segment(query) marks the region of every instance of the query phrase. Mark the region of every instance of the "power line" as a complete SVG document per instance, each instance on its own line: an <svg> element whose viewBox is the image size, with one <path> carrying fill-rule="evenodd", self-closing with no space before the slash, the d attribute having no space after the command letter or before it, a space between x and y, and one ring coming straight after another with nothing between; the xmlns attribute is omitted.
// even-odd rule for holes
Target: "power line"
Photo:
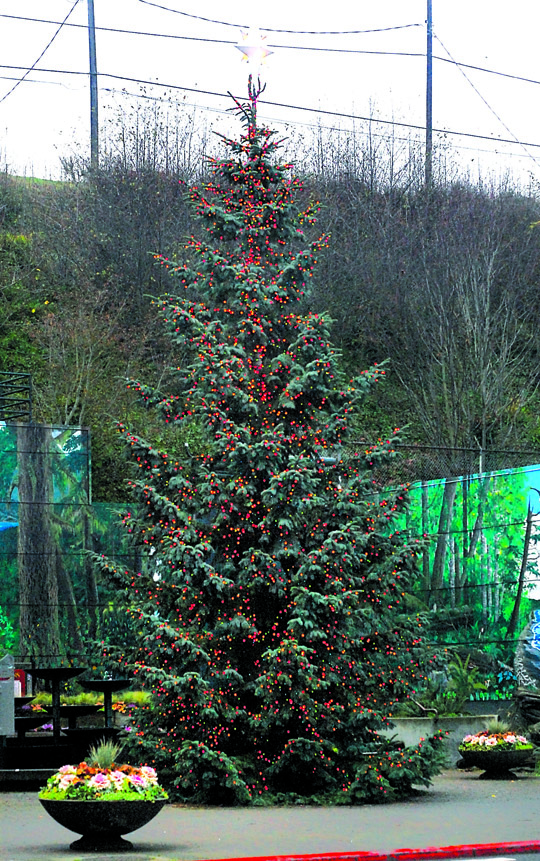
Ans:
<svg viewBox="0 0 540 861"><path fill-rule="evenodd" d="M277 44L268 44L268 47L283 50L297 50L321 52L367 55L394 56L401 56L421 58L426 55L422 52L369 51L360 49L339 48ZM235 45L236 40L217 39L177 34L135 30L100 26L96 26L96 31L169 39L200 42L212 44ZM518 81L540 86L540 80L488 68L455 60L455 59L434 54L432 59L448 64ZM57 24L62 23L51 19L44 19L0 13L0 18L38 23ZM87 30L87 25L69 22L64 26ZM361 32L379 32L377 31L357 31ZM421 25L405 25L411 27Z"/></svg>
<svg viewBox="0 0 540 861"><path fill-rule="evenodd" d="M540 85L540 80L503 72L457 61L452 58L442 57L434 55L433 59L460 67L482 72L523 82L538 85Z"/></svg>
<svg viewBox="0 0 540 861"><path fill-rule="evenodd" d="M423 125L394 120L390 120L371 116L365 116L330 110L289 104L260 99L258 105L283 108L292 110L338 117L378 124L403 127L422 131L426 130ZM211 91L169 83L164 83L108 73L100 72L97 77L107 78L163 88L173 90L178 90L223 98L230 98L230 93ZM485 140L495 143L518 143L523 146L539 148L540 143L526 142L474 133L447 129L434 128L433 131L439 134L460 136L474 139ZM87 76L87 72L68 70L41 68L37 71L44 73ZM0 69L24 69L28 67L0 64ZM236 98L243 99L242 95Z"/></svg>
<svg viewBox="0 0 540 861"><path fill-rule="evenodd" d="M527 156L533 160L538 165L539 163L532 154L527 150L525 145L520 143L516 135L511 130L476 87L462 68L458 66L460 72L478 96L489 110L501 124L508 134L512 135L515 141L522 146ZM439 43L454 63L455 61L451 54L438 36L436 34L435 37Z"/></svg>
<svg viewBox="0 0 540 861"><path fill-rule="evenodd" d="M34 70L38 63L56 38L73 11L78 4L79 0L76 0L67 15L43 50L31 67L27 69L27 70L20 80L18 80L15 84L0 100L0 104L8 98L14 91L26 78L30 72Z"/></svg>
<svg viewBox="0 0 540 861"><path fill-rule="evenodd" d="M416 27L421 27L421 24L414 23L389 27L366 30L334 31L315 31L293 30L263 27L257 27L258 30L266 32L275 32L299 35L353 35L365 33L383 32ZM149 0L139 0L140 3L169 12L193 19L215 24L232 27L238 29L249 29L249 25L222 21L204 17L188 13L158 4Z"/></svg>
<svg viewBox="0 0 540 861"><path fill-rule="evenodd" d="M270 121L282 123L287 126L298 126L349 135L360 133L359 129L353 128L348 129L340 126L324 125L299 120L272 118L267 117ZM155 96L145 93L137 93L110 87L101 87L102 92L142 100L161 102L165 100L160 96ZM229 108L216 108L194 102L183 102L184 105L203 111L225 115L229 113ZM477 153L498 154L497 150L482 148L475 146L466 146L462 144L447 142L447 145L455 149L466 150ZM25 83L37 84L51 86L59 86L74 91L68 84L58 81L52 81L24 78ZM504 152L504 158L531 158L531 154L514 152ZM487 137L486 139L495 143L521 143L518 141L507 141L496 138ZM0 75L0 80L13 81L22 81L16 76ZM404 143L410 142L410 138L404 137L394 137L395 140ZM372 136L384 138L384 134L371 131ZM58 70L62 74L84 74L70 72ZM371 117L368 122L378 123L378 119ZM266 119L262 114L260 119ZM418 126L419 131L424 129ZM343 113L344 117L350 116ZM194 92L205 92L197 90Z"/></svg>
<svg viewBox="0 0 540 861"><path fill-rule="evenodd" d="M96 31L129 35L145 36L155 38L169 39L235 46L238 41L177 34L161 33L100 26L96 26ZM424 57L423 53L412 52L372 51L357 49L291 45L281 44L269 44L267 47L282 50L295 50L364 55ZM37 23L59 23L51 20L31 18L4 14L0 14L0 17ZM87 25L71 23L66 26L85 30Z"/></svg>
<svg viewBox="0 0 540 861"><path fill-rule="evenodd" d="M101 26L96 26L96 31L178 40L204 42L211 44L236 45L235 40L216 39L178 34L162 33ZM335 53L362 54L388 56L424 57L425 53L417 52L367 51L359 49L351 49L324 47L288 45L282 44L269 44L268 47L284 50L298 50ZM445 57L434 54L432 59L445 63L465 68L540 86L540 80L530 78L459 61L449 57ZM32 22L36 23L59 24L60 22L50 19L33 18L29 17L0 13L0 18ZM82 24L67 22L66 26L74 28L86 29L86 25ZM358 31L362 32L378 32L376 31ZM409 26L421 26L419 25L405 25Z"/></svg>
<svg viewBox="0 0 540 861"><path fill-rule="evenodd" d="M42 84L50 86L60 86L69 89L71 88L67 84L60 81L51 81L25 78L24 81L17 77L4 75L0 75L0 80L13 81L17 81L20 83ZM117 92L122 92L120 91L114 91Z"/></svg>
<svg viewBox="0 0 540 861"><path fill-rule="evenodd" d="M363 132L356 128L345 128L340 126L324 125L298 120L282 120L259 114L262 120L282 123L286 126L300 126L304 128L317 129L330 132L335 132L349 136ZM121 95L135 99L159 102L163 102L162 97L143 93L136 93L122 89L122 90L110 87L101 87L102 92L117 95ZM228 115L229 108L215 108L193 102L182 101L183 106L218 114ZM448 142L448 146L457 149L490 154L497 153L492 149L482 149L477 146L467 146L460 144ZM513 152L505 152L504 157L509 158L524 158L523 153ZM392 139L402 143L410 143L410 137L401 137L397 136ZM374 137L379 137L385 139L387 135L371 131L370 134ZM31 81L37 83L47 84L47 81Z"/></svg>
<svg viewBox="0 0 540 861"><path fill-rule="evenodd" d="M203 37L151 32L101 26L96 26L96 31L111 33L116 33L130 35L146 36L160 38L213 43L235 46L236 40L214 39ZM53 20L32 18L20 16L4 14L0 14L0 18L6 18L15 20L28 21L34 23L40 23L55 24L60 23ZM88 25L76 23L69 23L65 26L86 30ZM271 47L285 47L283 46L268 46Z"/></svg>
<svg viewBox="0 0 540 861"><path fill-rule="evenodd" d="M285 126L297 126L329 132L334 132L348 136L367 133L355 127L348 128L298 120L273 118L260 114L260 119L271 122L281 123ZM162 97L143 93L135 93L124 89L120 90L112 87L101 87L102 92L147 101L163 102ZM181 105L212 113L229 115L229 108L216 108L191 102L182 101ZM467 150L477 153L498 154L497 150L464 145L459 143L453 143L448 141L447 146L460 151ZM522 153L514 152L504 152L504 158L517 158L521 159L525 157ZM411 144L411 137L392 136L394 141ZM388 135L372 131L368 132L372 137L386 139ZM32 83L46 84L51 82L43 81L32 81ZM489 139L496 143L498 139ZM418 145L421 141L417 140Z"/></svg>

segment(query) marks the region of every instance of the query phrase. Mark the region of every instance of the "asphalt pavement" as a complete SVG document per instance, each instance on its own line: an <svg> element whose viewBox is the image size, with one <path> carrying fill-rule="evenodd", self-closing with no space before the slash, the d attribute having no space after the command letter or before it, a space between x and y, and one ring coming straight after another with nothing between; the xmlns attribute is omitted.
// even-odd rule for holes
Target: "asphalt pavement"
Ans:
<svg viewBox="0 0 540 861"><path fill-rule="evenodd" d="M127 836L134 848L120 856L126 861L206 861L213 859L278 858L282 861L312 855L311 861L384 861L394 857L399 861L428 858L493 856L518 857L540 851L540 778L522 771L512 780L481 780L478 773L450 770L435 778L431 788L404 802L339 808L322 807L216 808L167 805L149 824ZM78 837L52 820L41 806L35 792L1 792L0 797L0 861L75 861L88 858L104 861L110 857L97 853L90 855L69 849L69 844Z"/></svg>

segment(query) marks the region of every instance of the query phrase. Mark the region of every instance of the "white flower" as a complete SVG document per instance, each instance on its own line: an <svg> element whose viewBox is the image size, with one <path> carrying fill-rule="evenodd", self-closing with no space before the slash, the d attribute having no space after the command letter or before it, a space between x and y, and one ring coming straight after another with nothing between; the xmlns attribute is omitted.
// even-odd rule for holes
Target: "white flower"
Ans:
<svg viewBox="0 0 540 861"><path fill-rule="evenodd" d="M73 772L74 773L64 773L62 777L58 783L59 789L66 790L69 786L71 784L77 780L77 775Z"/></svg>
<svg viewBox="0 0 540 861"><path fill-rule="evenodd" d="M145 766L141 766L140 771L141 775L145 778L148 784L156 784L158 779L156 771L151 767Z"/></svg>

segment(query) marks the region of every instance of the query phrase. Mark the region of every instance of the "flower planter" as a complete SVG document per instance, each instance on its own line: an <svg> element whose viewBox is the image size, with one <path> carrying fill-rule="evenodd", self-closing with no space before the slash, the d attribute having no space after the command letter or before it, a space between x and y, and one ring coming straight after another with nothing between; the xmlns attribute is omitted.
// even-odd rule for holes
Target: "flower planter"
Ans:
<svg viewBox="0 0 540 861"><path fill-rule="evenodd" d="M65 765L48 778L46 786L40 791L39 800L44 808L58 823L83 836L71 845L72 849L106 852L119 851L132 848L132 844L122 839L122 835L138 829L148 822L161 810L167 799L167 794L159 785L155 770L148 766L115 765L110 759L119 752L118 746L105 741L92 751L91 766L85 760L77 765Z"/></svg>
<svg viewBox="0 0 540 861"><path fill-rule="evenodd" d="M476 734L469 733L463 738L459 751L466 766L479 768L485 772L480 778L510 778L514 777L511 770L524 765L533 758L534 746L528 741L526 737L502 725L495 725Z"/></svg>
<svg viewBox="0 0 540 861"><path fill-rule="evenodd" d="M468 750L464 748L460 748L460 753L466 765L470 767L477 767L486 773L480 776L483 778L512 777L511 769L521 767L530 760L533 752L532 748L509 750Z"/></svg>
<svg viewBox="0 0 540 861"><path fill-rule="evenodd" d="M54 820L66 828L83 836L70 844L70 848L85 851L122 851L131 849L133 845L130 841L124 840L121 836L144 826L156 816L165 804L165 800L148 801L144 800L122 801L53 800L39 798L44 808Z"/></svg>

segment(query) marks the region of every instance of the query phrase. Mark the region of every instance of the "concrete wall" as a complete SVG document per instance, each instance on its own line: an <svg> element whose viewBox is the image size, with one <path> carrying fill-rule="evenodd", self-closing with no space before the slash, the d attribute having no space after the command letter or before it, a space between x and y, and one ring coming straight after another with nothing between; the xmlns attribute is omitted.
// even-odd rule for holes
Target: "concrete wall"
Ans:
<svg viewBox="0 0 540 861"><path fill-rule="evenodd" d="M457 717L429 718L399 717L392 718L394 729L382 731L378 733L387 737L397 736L408 747L416 746L421 739L432 735L439 730L449 733L445 743L449 765L454 766L460 758L458 747L465 735L481 731L485 728L487 722L496 718L497 714L487 714L483 715L465 715Z"/></svg>

